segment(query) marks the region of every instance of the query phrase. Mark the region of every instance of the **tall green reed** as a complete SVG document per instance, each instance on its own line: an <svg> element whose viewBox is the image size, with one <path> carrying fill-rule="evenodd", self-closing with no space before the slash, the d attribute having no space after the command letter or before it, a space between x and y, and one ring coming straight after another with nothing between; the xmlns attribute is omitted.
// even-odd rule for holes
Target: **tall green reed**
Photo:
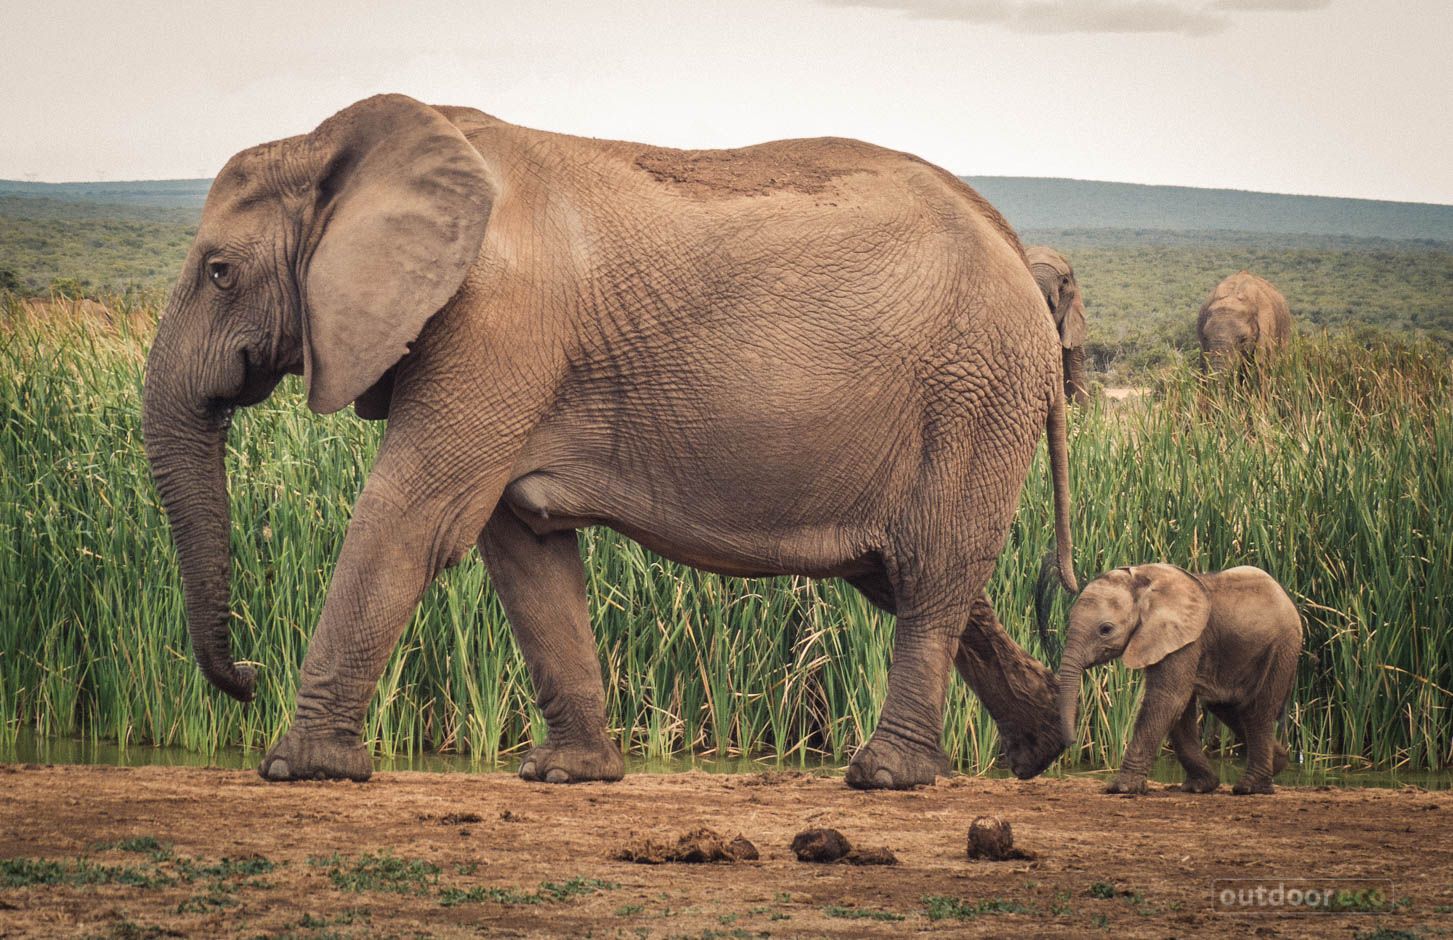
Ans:
<svg viewBox="0 0 1453 940"><path fill-rule="evenodd" d="M1201 571L1245 563L1262 565L1285 583L1306 617L1307 645L1288 717L1292 747L1310 759L1427 767L1453 763L1453 646L1447 630L1453 603L1453 428L1448 361L1431 348L1394 344L1366 346L1326 337L1302 340L1280 361L1243 377L1204 379L1186 365L1170 370L1139 406L1096 405L1073 413L1071 431L1076 559L1082 577L1121 564L1165 559ZM29 306L10 300L0 329L0 748L22 730L209 751L224 746L263 747L287 725L301 662L351 510L377 446L380 428L346 415L318 418L307 412L292 379L270 400L237 416L228 457L233 511L233 649L260 668L258 700L246 709L212 691L191 664L174 554L141 451L138 416L142 355L150 334L151 310L113 305L108 324L77 305ZM609 729L636 752L657 757L698 750L841 761L872 732L886 685L893 622L843 584L794 578L742 580L701 573L664 561L611 531L583 534L592 617L605 676ZM371 745L383 755L454 749L492 765L545 735L527 673L483 568L473 559L447 573L429 591L386 668L365 727ZM1005 627L1035 655L1045 656L1033 632L1032 583L1051 538L1050 484L1040 450L989 591ZM1077 760L1114 764L1133 724L1139 684L1136 675L1112 666L1085 680ZM950 691L944 743L961 767L986 769L998 751L995 725L961 682Z"/></svg>

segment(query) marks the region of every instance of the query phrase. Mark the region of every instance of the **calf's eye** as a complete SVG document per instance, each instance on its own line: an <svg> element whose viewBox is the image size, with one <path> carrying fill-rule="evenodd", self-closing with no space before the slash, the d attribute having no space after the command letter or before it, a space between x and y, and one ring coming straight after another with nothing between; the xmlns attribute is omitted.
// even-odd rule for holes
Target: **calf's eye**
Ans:
<svg viewBox="0 0 1453 940"><path fill-rule="evenodd" d="M1106 622L1108 623L1102 623L1099 628L1099 632L1101 636L1109 636L1113 630L1113 624Z"/></svg>

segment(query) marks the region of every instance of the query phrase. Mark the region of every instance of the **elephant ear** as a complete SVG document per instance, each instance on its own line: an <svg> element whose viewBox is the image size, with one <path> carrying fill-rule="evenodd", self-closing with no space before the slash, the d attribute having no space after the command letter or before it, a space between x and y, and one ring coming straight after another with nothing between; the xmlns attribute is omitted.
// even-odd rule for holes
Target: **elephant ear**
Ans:
<svg viewBox="0 0 1453 940"><path fill-rule="evenodd" d="M1065 313L1060 328L1062 347L1066 349L1074 349L1084 345L1087 333L1087 325L1084 307L1077 284L1071 274L1070 301L1069 308Z"/></svg>
<svg viewBox="0 0 1453 940"><path fill-rule="evenodd" d="M1198 639L1207 625L1211 606L1205 590L1189 573L1170 565L1156 564L1130 568L1132 579L1131 588L1135 597L1139 624L1132 635L1121 658L1127 667L1137 669L1152 665Z"/></svg>
<svg viewBox="0 0 1453 940"><path fill-rule="evenodd" d="M320 414L335 412L366 393L407 351L426 323L458 291L482 244L494 193L485 162L457 128L434 109L403 95L381 95L359 102L328 119L309 136L319 173L308 243L313 246L303 274L304 372L310 409Z"/></svg>

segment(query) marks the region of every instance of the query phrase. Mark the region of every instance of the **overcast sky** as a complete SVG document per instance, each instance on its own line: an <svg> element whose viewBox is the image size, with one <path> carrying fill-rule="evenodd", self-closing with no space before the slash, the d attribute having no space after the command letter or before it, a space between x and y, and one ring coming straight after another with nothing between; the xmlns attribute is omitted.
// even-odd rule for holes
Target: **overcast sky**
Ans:
<svg viewBox="0 0 1453 940"><path fill-rule="evenodd" d="M224 5L173 0L4 2L5 39L0 64L0 178L48 180L211 177L232 153L253 144L309 130L334 111L375 92L399 91L430 102L471 105L508 121L551 130L688 147L725 147L784 137L842 134L913 152L961 174L1052 176L1453 203L1453 70L1448 51L1453 14L1451 0L734 0L727 2L344 3L321 0L252 0Z"/></svg>

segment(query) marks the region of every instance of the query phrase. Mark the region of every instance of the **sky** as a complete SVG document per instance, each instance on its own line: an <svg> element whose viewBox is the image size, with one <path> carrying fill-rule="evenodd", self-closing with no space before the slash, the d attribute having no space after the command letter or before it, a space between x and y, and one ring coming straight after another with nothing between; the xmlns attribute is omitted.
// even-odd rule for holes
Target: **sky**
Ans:
<svg viewBox="0 0 1453 940"><path fill-rule="evenodd" d="M432 103L470 105L513 123L569 133L687 147L729 147L786 137L846 135L918 154L959 174L1063 177L1453 203L1453 61L1446 50L1453 18L1450 0L756 0L382 3L359 0L257 0L227 4L177 0L48 0L42 4L3 0L5 28L0 67L0 178L46 181L212 177L230 155L253 144L305 132L353 101L378 92L401 92Z"/></svg>

